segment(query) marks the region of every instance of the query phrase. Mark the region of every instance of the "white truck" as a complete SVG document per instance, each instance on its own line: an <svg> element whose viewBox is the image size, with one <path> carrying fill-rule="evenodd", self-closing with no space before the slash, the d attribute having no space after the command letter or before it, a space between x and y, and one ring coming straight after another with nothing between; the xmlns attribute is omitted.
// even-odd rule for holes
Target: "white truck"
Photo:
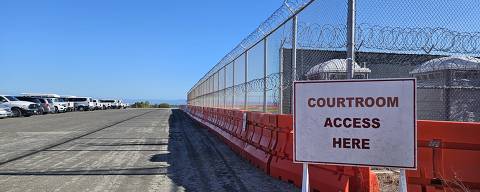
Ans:
<svg viewBox="0 0 480 192"><path fill-rule="evenodd" d="M105 104L101 102L101 101L97 99L93 99L94 106L95 110L100 110L105 109L104 105Z"/></svg>
<svg viewBox="0 0 480 192"><path fill-rule="evenodd" d="M66 98L68 101L73 102L76 110L81 111L88 111L93 110L95 109L95 105L92 98L90 97L82 97L70 96Z"/></svg>
<svg viewBox="0 0 480 192"><path fill-rule="evenodd" d="M36 103L25 101L21 101L17 99L13 96L4 95L0 95L0 104L2 104L11 110L13 114L13 116L18 117L24 116L27 117L31 116L37 113L38 108Z"/></svg>
<svg viewBox="0 0 480 192"><path fill-rule="evenodd" d="M65 112L67 112L67 103L57 98L46 98L49 100L53 101L54 106L55 110L56 113Z"/></svg>
<svg viewBox="0 0 480 192"><path fill-rule="evenodd" d="M103 105L105 108L106 109L113 109L115 106L115 100L107 99L101 99L103 100L99 100Z"/></svg>

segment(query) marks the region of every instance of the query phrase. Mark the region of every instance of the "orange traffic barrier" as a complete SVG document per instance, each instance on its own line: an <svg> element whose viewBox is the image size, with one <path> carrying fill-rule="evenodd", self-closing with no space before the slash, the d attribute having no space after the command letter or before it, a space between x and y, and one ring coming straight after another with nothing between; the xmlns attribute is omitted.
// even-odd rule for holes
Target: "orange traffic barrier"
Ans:
<svg viewBox="0 0 480 192"><path fill-rule="evenodd" d="M234 118L233 114L234 114L233 110L225 109L225 130L224 128L225 132L223 135L225 137L225 141L228 146L232 147L232 145L231 141L233 136L234 131Z"/></svg>
<svg viewBox="0 0 480 192"><path fill-rule="evenodd" d="M246 151L246 148L250 148L251 147L253 148L253 146L251 146L251 137L252 139L255 130L254 129L255 124L254 121L255 121L257 117L257 113L255 112L246 112L247 115L246 126L245 130L241 133L240 138L240 139L244 141L244 148L243 146L242 151L240 154L242 157L250 161L251 163L251 160L248 155L249 155L248 151Z"/></svg>
<svg viewBox="0 0 480 192"><path fill-rule="evenodd" d="M250 134L247 134L247 138L247 142L244 149L245 153L246 159L250 161L253 165L267 173L269 172L269 163L271 159L271 154L261 148L260 142L262 138L263 132L266 128L265 121L266 115L262 113L255 112L248 114L252 117L249 121L249 127L248 131ZM250 137L248 135L252 135ZM264 138L267 139L269 138Z"/></svg>
<svg viewBox="0 0 480 192"><path fill-rule="evenodd" d="M354 186L349 186L350 182L350 176L343 174L342 170L335 171L336 167L340 166L317 165L313 165L309 165L309 173L310 177L309 179L310 183L310 187L312 191L350 191L348 190ZM360 191L358 190L351 190L354 191Z"/></svg>
<svg viewBox="0 0 480 192"><path fill-rule="evenodd" d="M417 170L407 171L407 180L409 190L414 191L454 191L468 189L480 189L480 123L455 122L437 121L417 121L418 156L417 158L418 166Z"/></svg>
<svg viewBox="0 0 480 192"><path fill-rule="evenodd" d="M241 154L245 153L244 152L243 148L245 147L245 141L241 138L245 138L246 130L244 130L243 125L243 115L244 111L235 110L235 129L236 129L234 137L231 137L232 146L232 150L236 152L238 154L242 156L245 156Z"/></svg>
<svg viewBox="0 0 480 192"><path fill-rule="evenodd" d="M246 128L244 125L243 116L246 111L216 109L208 108L194 108L188 109L202 116L207 120L203 124L219 136L236 152L247 159L254 165L268 173L274 177L294 184L300 187L301 183L302 165L293 163L293 132L292 128L293 122L291 115L282 115L266 114L255 112L247 112ZM364 168L340 166L314 165L309 165L311 178L309 178L312 191L378 191L378 183L375 174L368 168Z"/></svg>
<svg viewBox="0 0 480 192"><path fill-rule="evenodd" d="M301 182L302 164L293 164L293 155L292 157L293 149L293 138L291 133L293 133L293 120L291 115L278 115L278 121L277 140L277 144L273 152L275 156L272 159L270 165L270 175L276 178L292 183L297 186L301 186Z"/></svg>
<svg viewBox="0 0 480 192"><path fill-rule="evenodd" d="M271 114L264 114L263 122L263 126L261 139L259 145L260 148L264 151L268 153L273 154L273 150L275 146L276 142L276 132L275 132L278 125L277 124L277 115Z"/></svg>

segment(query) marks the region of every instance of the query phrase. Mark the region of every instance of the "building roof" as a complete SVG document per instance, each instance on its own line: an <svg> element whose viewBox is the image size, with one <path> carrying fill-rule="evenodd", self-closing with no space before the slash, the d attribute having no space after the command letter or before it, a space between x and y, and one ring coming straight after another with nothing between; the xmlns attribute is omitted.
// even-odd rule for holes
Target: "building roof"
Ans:
<svg viewBox="0 0 480 192"><path fill-rule="evenodd" d="M347 60L345 59L333 59L316 65L311 68L310 69L307 73L307 76L314 75L321 73L343 72L346 72ZM369 73L372 71L370 69L361 67L356 63L353 64L354 72L358 72Z"/></svg>
<svg viewBox="0 0 480 192"><path fill-rule="evenodd" d="M480 59L474 57L466 56L448 56L450 57L445 57L433 59L426 62L422 64L410 72L410 74L424 73L429 72L444 70L449 70L453 69L458 70L480 70Z"/></svg>

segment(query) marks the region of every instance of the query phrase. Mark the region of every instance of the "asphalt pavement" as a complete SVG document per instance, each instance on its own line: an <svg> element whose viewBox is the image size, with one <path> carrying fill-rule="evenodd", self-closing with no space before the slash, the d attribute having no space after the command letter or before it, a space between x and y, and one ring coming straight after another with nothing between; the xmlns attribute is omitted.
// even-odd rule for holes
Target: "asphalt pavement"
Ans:
<svg viewBox="0 0 480 192"><path fill-rule="evenodd" d="M205 129L198 126L180 110L160 109L127 109L84 112L76 112L20 118L0 119L0 191L149 191L299 191L292 185L272 178L254 167L233 152L217 138Z"/></svg>

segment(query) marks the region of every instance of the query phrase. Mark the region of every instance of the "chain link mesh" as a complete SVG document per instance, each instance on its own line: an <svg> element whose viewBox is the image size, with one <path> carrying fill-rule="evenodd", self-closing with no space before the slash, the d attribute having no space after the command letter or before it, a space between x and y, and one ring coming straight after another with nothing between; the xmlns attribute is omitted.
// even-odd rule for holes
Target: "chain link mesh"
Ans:
<svg viewBox="0 0 480 192"><path fill-rule="evenodd" d="M398 78L413 77L417 78L417 93L418 119L462 121L480 121L480 58L480 2L475 0L451 1L447 0L431 1L396 0L387 1L379 0L357 0L356 5L354 78ZM286 2L263 23L228 54L200 80L189 92L188 98L189 104L203 106L233 108L280 113L290 113L293 76L296 80L339 79L346 78L347 0L337 1L292 0ZM212 87L210 80L222 81L222 78L209 78L219 72L223 72L222 77L225 82ZM246 76L241 77L243 72L233 70L234 66L246 65ZM296 28L296 33L293 37L294 24ZM296 24L292 19L295 14ZM296 57L292 58L294 49ZM243 82L237 83L238 78Z"/></svg>

